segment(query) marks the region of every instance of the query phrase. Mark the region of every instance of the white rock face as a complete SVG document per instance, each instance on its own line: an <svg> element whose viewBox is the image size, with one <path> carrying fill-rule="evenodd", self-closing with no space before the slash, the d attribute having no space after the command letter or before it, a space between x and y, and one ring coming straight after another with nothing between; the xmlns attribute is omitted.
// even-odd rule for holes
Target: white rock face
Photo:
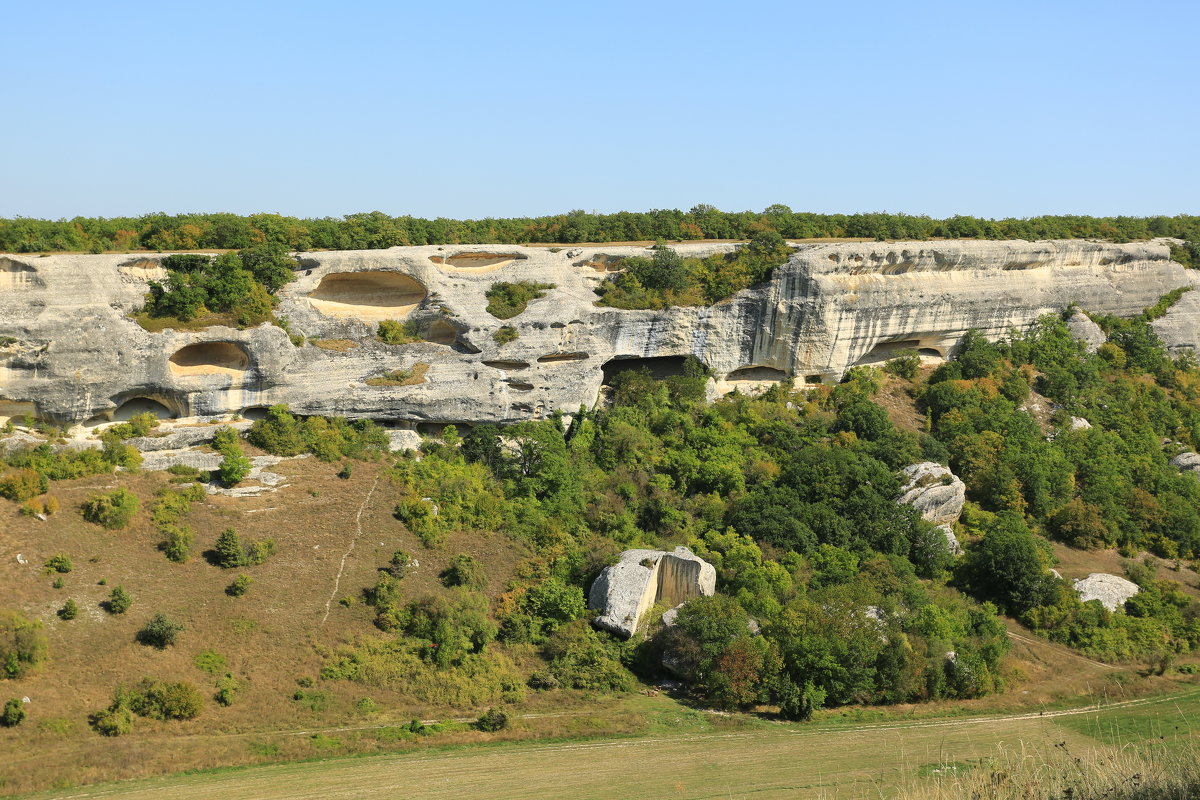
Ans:
<svg viewBox="0 0 1200 800"><path fill-rule="evenodd" d="M1099 600L1109 611L1123 607L1124 603L1140 591L1138 586L1125 578L1105 573L1090 573L1087 578L1075 580L1073 584L1075 590L1081 601Z"/></svg>
<svg viewBox="0 0 1200 800"><path fill-rule="evenodd" d="M129 318L144 302L148 280L161 276L160 255L0 256L0 272L14 277L0 291L0 418L29 414L63 425L104 418L149 405L177 417L260 412L264 406L286 402L296 413L365 417L412 427L425 423L507 423L594 405L607 371L639 363L665 370L692 354L715 372L711 393L838 378L852 365L884 361L898 349L915 348L927 359L948 356L969 328L995 339L1073 303L1096 313L1132 315L1197 277L1172 261L1163 243L1111 245L1076 240L1044 242L941 242L806 244L766 282L711 307L632 311L597 307L594 289L615 257L650 253L641 247L549 248L453 245L302 254L296 279L281 290L278 313L306 343L298 348L278 326L149 333ZM525 280L556 286L515 318L501 321L487 313L485 293L494 282ZM1200 292L1190 292L1155 326L1170 348L1200 342ZM399 346L386 345L373 336L379 319L402 319L416 324L425 341ZM427 364L422 382L406 386L369 384L370 378ZM683 255L696 256L731 250L733 244L678 244ZM519 338L501 345L492 337L503 325L516 329Z"/></svg>
<svg viewBox="0 0 1200 800"><path fill-rule="evenodd" d="M1093 427L1089 421L1083 418L1072 416L1070 419L1070 429L1073 431L1090 429Z"/></svg>
<svg viewBox="0 0 1200 800"><path fill-rule="evenodd" d="M1072 316L1067 319L1066 326L1075 339L1083 341L1087 352L1093 353L1108 340L1102 329L1081 310L1076 310Z"/></svg>
<svg viewBox="0 0 1200 800"><path fill-rule="evenodd" d="M1200 454L1192 452L1183 452L1169 459L1169 465L1183 472L1189 472L1195 474L1200 475Z"/></svg>
<svg viewBox="0 0 1200 800"><path fill-rule="evenodd" d="M958 520L965 500L965 484L947 468L935 462L921 462L904 468L901 473L904 484L899 502L911 505L922 514L923 518L937 525L948 525Z"/></svg>
<svg viewBox="0 0 1200 800"><path fill-rule="evenodd" d="M666 603L675 607L694 597L714 595L716 580L715 568L685 547L678 547L672 552L637 549L623 552L617 564L605 568L593 583L589 593L589 607L601 613L594 620L594 624L626 639L635 633L646 611L657 603Z"/></svg>

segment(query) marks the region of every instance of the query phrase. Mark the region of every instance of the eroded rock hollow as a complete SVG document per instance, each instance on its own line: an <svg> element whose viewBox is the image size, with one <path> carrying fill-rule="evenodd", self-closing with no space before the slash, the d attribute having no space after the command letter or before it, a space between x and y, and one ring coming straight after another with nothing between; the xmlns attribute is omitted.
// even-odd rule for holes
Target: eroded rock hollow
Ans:
<svg viewBox="0 0 1200 800"><path fill-rule="evenodd" d="M111 415L129 400L148 397L178 417L239 412L285 402L297 413L367 417L400 423L502 423L577 411L596 402L605 379L624 368L643 365L666 375L679 369L685 356L695 356L714 372L709 393L760 389L779 383L799 388L838 379L850 366L883 361L900 349L913 348L932 361L949 356L970 328L995 339L1073 303L1090 312L1132 316L1173 289L1194 284L1193 274L1170 260L1166 243L1109 244L1073 240L1046 242L925 242L804 245L765 282L712 306L630 311L596 306L595 286L628 255L648 255L642 247L545 248L454 246L302 254L294 281L280 290L278 316L288 319L289 331L268 323L254 328L148 332L131 318L144 302L148 280L162 278L159 255L0 256L0 415L28 414L64 425ZM1188 347L1199 341L1200 292L1192 292L1154 325L1170 348ZM554 284L512 319L498 320L487 312L487 290L497 281ZM375 336L380 320L409 321L419 334L411 343L389 346ZM424 381L408 385L368 385L380 374L424 368ZM695 257L734 248L734 244L679 244L682 254Z"/></svg>

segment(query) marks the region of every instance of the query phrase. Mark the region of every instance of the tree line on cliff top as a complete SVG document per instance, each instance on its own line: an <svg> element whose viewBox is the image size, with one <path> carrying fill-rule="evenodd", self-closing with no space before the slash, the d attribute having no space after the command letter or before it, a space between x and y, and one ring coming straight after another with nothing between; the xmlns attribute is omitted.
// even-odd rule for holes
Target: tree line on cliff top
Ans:
<svg viewBox="0 0 1200 800"><path fill-rule="evenodd" d="M1127 241L1169 236L1200 241L1200 217L1187 215L1144 217L1045 216L996 220L959 215L944 219L888 213L822 214L798 212L778 203L760 211L725 212L710 205L698 205L686 212L676 209L598 214L575 211L551 216L465 220L388 215L378 211L310 220L274 214L149 214L133 217L45 220L26 218L0 219L0 252L95 252L139 250L243 249L259 243L279 244L292 250L375 249L403 245L471 243L524 244L661 240L750 239L762 231L776 231L785 238L948 239L1055 239L1092 238Z"/></svg>

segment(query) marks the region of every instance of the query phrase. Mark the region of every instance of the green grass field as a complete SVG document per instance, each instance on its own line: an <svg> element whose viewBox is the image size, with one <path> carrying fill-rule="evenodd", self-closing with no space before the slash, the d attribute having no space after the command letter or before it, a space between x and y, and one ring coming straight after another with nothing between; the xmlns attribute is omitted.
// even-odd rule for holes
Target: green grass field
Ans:
<svg viewBox="0 0 1200 800"><path fill-rule="evenodd" d="M429 798L560 798L567 800L622 798L874 798L919 789L924 780L990 763L1000 753L1047 760L1060 753L1106 755L1116 746L1158 743L1163 736L1181 744L1197 740L1200 691L1193 686L1173 695L1129 701L1100 710L1080 709L1010 715L844 724L780 724L753 719L702 715L662 702L650 719L655 735L571 741L506 743L388 755L260 766L98 786L33 796L41 798L168 798L175 800L228 797L250 800L422 797Z"/></svg>

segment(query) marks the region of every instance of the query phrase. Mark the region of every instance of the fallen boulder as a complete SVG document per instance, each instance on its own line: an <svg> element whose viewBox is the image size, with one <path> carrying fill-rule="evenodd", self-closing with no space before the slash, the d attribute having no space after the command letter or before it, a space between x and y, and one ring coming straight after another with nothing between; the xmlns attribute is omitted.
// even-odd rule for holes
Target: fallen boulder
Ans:
<svg viewBox="0 0 1200 800"><path fill-rule="evenodd" d="M1193 452L1184 452L1172 457L1169 461L1169 465L1183 472L1190 472L1196 474L1200 474L1200 454Z"/></svg>
<svg viewBox="0 0 1200 800"><path fill-rule="evenodd" d="M1103 330L1089 317L1081 310L1077 309L1071 317L1066 320L1066 327L1074 339L1082 341L1088 353L1095 353L1099 346L1107 342L1107 337Z"/></svg>
<svg viewBox="0 0 1200 800"><path fill-rule="evenodd" d="M965 484L947 468L934 462L921 462L904 468L900 473L904 483L898 503L910 505L922 514L923 518L936 525L950 525L959 519L965 499Z"/></svg>
<svg viewBox="0 0 1200 800"><path fill-rule="evenodd" d="M617 563L604 569L593 583L589 593L589 607L600 613L593 621L596 626L625 638L632 636L641 623L645 613L656 604L663 603L675 607L694 597L710 596L715 593L716 575L714 567L684 547L677 547L673 552L639 549L624 551Z"/></svg>
<svg viewBox="0 0 1200 800"><path fill-rule="evenodd" d="M1082 602L1087 602L1091 600L1099 600L1105 608L1111 611L1121 608L1128 599L1139 593L1140 589L1135 583L1115 575L1104 573L1091 573L1085 578L1075 580L1073 584L1074 589Z"/></svg>

